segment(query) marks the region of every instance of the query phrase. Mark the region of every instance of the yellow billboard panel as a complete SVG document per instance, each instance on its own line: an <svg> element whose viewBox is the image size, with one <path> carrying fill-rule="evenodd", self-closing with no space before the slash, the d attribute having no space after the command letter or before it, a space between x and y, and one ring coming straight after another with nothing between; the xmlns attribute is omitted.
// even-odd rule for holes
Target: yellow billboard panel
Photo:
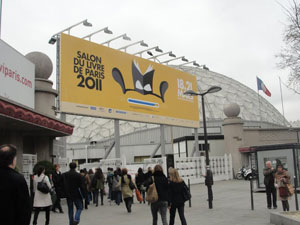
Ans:
<svg viewBox="0 0 300 225"><path fill-rule="evenodd" d="M192 75L160 64L94 43L78 38L61 33L60 58L60 111L68 113L108 118L113 118L125 120L190 127L199 127L199 121L198 102L197 97L183 95L186 90L192 90L197 91L196 84L196 77Z"/></svg>

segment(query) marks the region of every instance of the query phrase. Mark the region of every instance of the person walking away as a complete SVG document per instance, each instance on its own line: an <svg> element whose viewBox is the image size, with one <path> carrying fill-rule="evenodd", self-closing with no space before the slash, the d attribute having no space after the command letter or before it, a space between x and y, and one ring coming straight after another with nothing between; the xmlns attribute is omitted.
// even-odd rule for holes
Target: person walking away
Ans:
<svg viewBox="0 0 300 225"><path fill-rule="evenodd" d="M272 202L273 204L273 208L276 209L277 207L277 200L274 176L275 176L275 170L272 166L271 160L266 162L266 167L263 171L264 177L264 182L266 189L267 201L267 205L268 209L271 209L272 207Z"/></svg>
<svg viewBox="0 0 300 225"><path fill-rule="evenodd" d="M37 221L39 214L39 213L44 207L45 211L46 220L45 225L49 225L50 219L50 208L52 204L52 202L50 192L48 193L43 193L37 189L38 183L40 182L44 182L48 186L49 190L52 188L48 176L45 175L45 167L41 166L38 169L37 174L35 175L33 180L34 184L34 194L35 192L34 199L34 205L33 205L35 210L33 222L33 225L37 225Z"/></svg>
<svg viewBox="0 0 300 225"><path fill-rule="evenodd" d="M62 174L60 170L60 165L58 164L55 165L56 170L53 172L52 177L52 181L55 189L56 195L56 199L52 207L52 211L55 212L56 212L56 209L58 209L60 213L64 213L61 206L61 198L65 197L64 196L63 189Z"/></svg>
<svg viewBox="0 0 300 225"><path fill-rule="evenodd" d="M90 202L90 199L88 194L91 181L88 173L85 167L84 169L84 177L86 190L85 203L85 209L88 209L88 206Z"/></svg>
<svg viewBox="0 0 300 225"><path fill-rule="evenodd" d="M95 203L95 201L92 190L91 189L91 185L94 175L94 173L92 169L89 169L88 175L89 177L90 183L88 189L89 202L93 201L94 205Z"/></svg>
<svg viewBox="0 0 300 225"><path fill-rule="evenodd" d="M1 202L0 207L0 223L4 225L29 225L31 217L31 200L29 194L28 187L24 177L15 170L16 164L17 149L14 145L6 144L1 146L0 147L0 178L1 182L0 187L0 198Z"/></svg>
<svg viewBox="0 0 300 225"><path fill-rule="evenodd" d="M126 208L129 214L132 210L131 209L133 201L133 191L130 186L130 182L133 183L131 176L128 174L128 170L125 168L123 168L122 171L121 183L121 187L122 193ZM133 184L134 186L136 185L134 184Z"/></svg>
<svg viewBox="0 0 300 225"><path fill-rule="evenodd" d="M102 168L98 168L97 167L96 172L93 178L91 186L95 200L96 207L98 207L99 191L100 189L101 205L103 205L104 189L104 185L105 181L103 173L101 169Z"/></svg>
<svg viewBox="0 0 300 225"><path fill-rule="evenodd" d="M67 199L68 211L69 221L69 225L75 225L79 224L80 220L80 216L83 209L83 199L86 193L84 193L85 189L83 180L80 174L76 172L76 167L77 167L76 163L72 162L69 165L70 170L67 172L63 174L63 178L64 188L66 195ZM74 215L74 204L76 208L75 217Z"/></svg>
<svg viewBox="0 0 300 225"><path fill-rule="evenodd" d="M183 194L184 190L186 184L185 183L179 175L178 171L170 166L169 171L170 180L169 187L169 202L170 216L170 220L169 225L174 225L175 220L176 210L177 209L181 222L182 225L187 225L187 223L184 214L184 204L185 202Z"/></svg>
<svg viewBox="0 0 300 225"><path fill-rule="evenodd" d="M289 211L289 202L288 202L290 195L289 197L289 193L287 185L290 184L290 177L287 171L283 169L283 166L281 165L277 165L277 171L275 175L275 186L278 190L278 200L281 200L282 202L283 211Z"/></svg>
<svg viewBox="0 0 300 225"><path fill-rule="evenodd" d="M108 191L109 189L108 196L108 200L109 198L111 202L112 198L112 192L113 178L114 172L113 174L113 169L109 167L107 170L107 176L106 180L108 185Z"/></svg>
<svg viewBox="0 0 300 225"><path fill-rule="evenodd" d="M121 191L121 178L117 173L117 171L114 171L113 177L112 180L112 198L116 201L114 202L118 205L120 205L121 200L122 196Z"/></svg>
<svg viewBox="0 0 300 225"><path fill-rule="evenodd" d="M153 225L157 225L157 220L158 218L157 213L160 212L163 225L167 225L167 219L168 199L168 180L166 176L164 174L161 165L157 165L154 167L154 171L153 176L149 183L145 186L147 186L151 185L154 181L158 196L158 201L151 203L151 211L153 219Z"/></svg>
<svg viewBox="0 0 300 225"><path fill-rule="evenodd" d="M145 179L145 175L142 168L139 168L135 180L136 185L141 194L143 199L143 203L145 204L145 193L146 189L144 185Z"/></svg>
<svg viewBox="0 0 300 225"><path fill-rule="evenodd" d="M84 191L86 194L84 197L84 205L85 209L88 209L88 203L89 205L88 198L88 185L89 187L88 182L89 182L86 177L86 171L83 169L81 169L80 172L80 174L82 177L84 185Z"/></svg>

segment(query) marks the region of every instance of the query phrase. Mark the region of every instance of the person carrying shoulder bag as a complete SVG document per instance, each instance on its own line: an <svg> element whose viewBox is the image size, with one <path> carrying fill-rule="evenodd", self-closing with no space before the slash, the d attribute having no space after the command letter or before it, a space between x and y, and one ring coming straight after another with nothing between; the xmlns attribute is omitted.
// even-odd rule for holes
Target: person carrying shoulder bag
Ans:
<svg viewBox="0 0 300 225"><path fill-rule="evenodd" d="M184 214L184 204L186 200L185 201L184 194L184 189L186 185L185 183L179 175L178 171L170 166L169 171L170 180L169 187L169 201L170 217L170 221L169 225L174 225L175 220L176 210L178 211L181 222L182 225L187 225L187 223Z"/></svg>

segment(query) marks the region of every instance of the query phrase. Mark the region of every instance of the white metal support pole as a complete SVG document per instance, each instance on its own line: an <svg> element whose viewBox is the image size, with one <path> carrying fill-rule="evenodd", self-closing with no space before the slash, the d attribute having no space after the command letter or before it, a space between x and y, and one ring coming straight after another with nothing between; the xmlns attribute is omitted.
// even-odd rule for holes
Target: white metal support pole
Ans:
<svg viewBox="0 0 300 225"><path fill-rule="evenodd" d="M115 146L115 158L119 158L121 157L120 152L120 136L119 123L119 119L114 119L114 130Z"/></svg>
<svg viewBox="0 0 300 225"><path fill-rule="evenodd" d="M85 146L86 156L86 165L88 162L88 145Z"/></svg>
<svg viewBox="0 0 300 225"><path fill-rule="evenodd" d="M165 151L165 131L164 133L165 128L164 130L165 125L161 124L160 127L160 134L161 150L161 154L164 158L165 154L166 156Z"/></svg>

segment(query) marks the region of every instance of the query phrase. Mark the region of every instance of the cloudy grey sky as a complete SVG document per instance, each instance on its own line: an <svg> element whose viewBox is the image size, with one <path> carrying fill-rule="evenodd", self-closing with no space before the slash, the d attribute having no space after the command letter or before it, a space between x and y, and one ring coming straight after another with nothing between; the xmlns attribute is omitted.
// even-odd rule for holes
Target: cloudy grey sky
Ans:
<svg viewBox="0 0 300 225"><path fill-rule="evenodd" d="M212 70L237 80L256 91L256 75L262 79L272 94L271 98L261 94L281 112L280 90L278 77L280 76L283 82L287 81L288 71L279 70L276 66L278 60L275 56L284 45L282 41L284 28L287 20L282 8L275 0L180 0L118 0L112 1L93 0L3 0L2 31L1 38L9 44L24 54L34 51L41 51L49 55L55 63L55 46L49 45L48 41L52 34L56 33L69 26L87 18L93 24L92 28L80 26L72 30L71 34L81 37L103 27L107 26L114 32L114 36L102 33L95 35L91 40L100 43L117 35L127 33L135 41L143 40L151 46L159 45L165 52L171 50L178 56L184 55L190 60L196 60L200 64L205 64ZM283 86L283 92L285 115L289 121L300 120L299 96ZM129 44L125 41L112 42L111 48ZM289 0L278 0L282 5L287 5ZM133 52L141 49L129 48ZM51 78L55 80L54 73Z"/></svg>

